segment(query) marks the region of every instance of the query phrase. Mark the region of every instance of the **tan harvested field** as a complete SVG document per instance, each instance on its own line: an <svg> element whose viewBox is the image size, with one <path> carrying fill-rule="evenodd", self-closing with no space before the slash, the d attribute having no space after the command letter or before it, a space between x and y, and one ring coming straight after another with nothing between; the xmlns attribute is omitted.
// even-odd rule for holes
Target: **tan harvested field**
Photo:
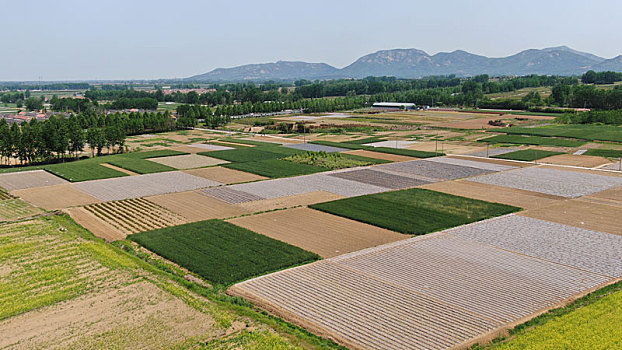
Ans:
<svg viewBox="0 0 622 350"><path fill-rule="evenodd" d="M216 165L227 163L229 163L226 161L196 154L191 154L187 155L182 155L166 157L151 158L147 160L168 166L177 169L188 169L197 168Z"/></svg>
<svg viewBox="0 0 622 350"><path fill-rule="evenodd" d="M213 219L221 219L246 214L250 212L234 205L222 201L217 199L200 194L194 191L175 193L153 196L145 199L183 217L192 222Z"/></svg>
<svg viewBox="0 0 622 350"><path fill-rule="evenodd" d="M233 169L216 166L217 167L212 167L188 170L184 170L185 173L221 183L227 184L241 183L268 179L266 177Z"/></svg>
<svg viewBox="0 0 622 350"><path fill-rule="evenodd" d="M286 144L295 144L302 143L302 141L297 139L281 137L261 136L256 136L252 137L246 138L246 140L255 141L260 141L273 143Z"/></svg>
<svg viewBox="0 0 622 350"><path fill-rule="evenodd" d="M116 288L109 288L101 292L90 294L79 298L31 312L0 322L0 349L38 349L51 347L56 348L87 349L104 349L114 347L163 349L181 345L190 338L199 337L206 339L212 335L214 322L211 317L192 308L181 300L163 291L152 283L144 281Z"/></svg>
<svg viewBox="0 0 622 350"><path fill-rule="evenodd" d="M110 164L106 163L102 163L99 165L118 171L127 174L131 176L136 175L140 175L137 173L123 168Z"/></svg>
<svg viewBox="0 0 622 350"><path fill-rule="evenodd" d="M596 193L582 197L584 199L602 202L606 204L612 204L622 206L622 187L618 187Z"/></svg>
<svg viewBox="0 0 622 350"><path fill-rule="evenodd" d="M455 195L481 200L505 204L527 209L536 209L559 203L567 198L540 193L505 187L461 180L455 180L442 182L432 183L420 186L422 188Z"/></svg>
<svg viewBox="0 0 622 350"><path fill-rule="evenodd" d="M584 155L564 154L547 157L537 161L540 163L547 163L561 165L565 165L585 167L592 168L611 163L607 158L595 156Z"/></svg>
<svg viewBox="0 0 622 350"><path fill-rule="evenodd" d="M43 170L36 170L32 171L27 171L14 173L0 174L0 187L10 191L29 188L48 186L68 183L67 181L59 177L53 175Z"/></svg>
<svg viewBox="0 0 622 350"><path fill-rule="evenodd" d="M451 128L458 129L484 129L495 128L495 126L490 125L489 121L504 119L506 118L499 116L482 116L478 117L470 118L463 120L434 122L427 125L434 126Z"/></svg>
<svg viewBox="0 0 622 350"><path fill-rule="evenodd" d="M126 237L127 233L100 219L91 212L83 208L85 207L75 207L62 210L69 215L74 221L91 232L97 237L104 239L107 241L115 241L124 239Z"/></svg>
<svg viewBox="0 0 622 350"><path fill-rule="evenodd" d="M415 160L419 158L391 154L371 151L363 150L352 150L350 151L340 152L342 153L360 156L377 159L381 159L386 160L397 162L404 161Z"/></svg>
<svg viewBox="0 0 622 350"><path fill-rule="evenodd" d="M307 208L295 208L284 210L236 218L228 221L234 224L262 234L275 239L297 246L326 258L408 238L409 236L355 221Z"/></svg>
<svg viewBox="0 0 622 350"><path fill-rule="evenodd" d="M271 210L295 207L298 206L303 206L345 198L346 197L324 191L316 191L307 193L289 196L245 202L236 205L252 213Z"/></svg>
<svg viewBox="0 0 622 350"><path fill-rule="evenodd" d="M168 149L172 150L186 153L195 154L199 152L203 152L207 150L199 148L198 147L194 147L187 145L175 145L177 146L166 147L166 149Z"/></svg>
<svg viewBox="0 0 622 350"><path fill-rule="evenodd" d="M620 217L622 210L622 206L613 204L607 204L597 203L583 199L571 199L537 209L529 210L519 213L521 215L537 219L550 221L596 231L622 235L622 221Z"/></svg>
<svg viewBox="0 0 622 350"><path fill-rule="evenodd" d="M54 210L77 206L86 205L100 202L100 200L74 188L71 184L60 184L62 185L57 185L18 190L12 192L14 195L19 197L30 203L47 210Z"/></svg>

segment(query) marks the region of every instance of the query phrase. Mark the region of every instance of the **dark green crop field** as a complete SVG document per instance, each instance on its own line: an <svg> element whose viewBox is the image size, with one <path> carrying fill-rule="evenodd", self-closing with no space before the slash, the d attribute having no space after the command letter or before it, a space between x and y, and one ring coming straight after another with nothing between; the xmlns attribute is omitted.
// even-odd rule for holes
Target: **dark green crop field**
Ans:
<svg viewBox="0 0 622 350"><path fill-rule="evenodd" d="M510 134L514 134L540 136L552 136L572 138L594 141L594 140L607 141L622 142L622 127L607 125L577 124L569 124L565 125L558 125L539 127L516 127L495 129L495 131Z"/></svg>
<svg viewBox="0 0 622 350"><path fill-rule="evenodd" d="M621 158L622 156L622 150L604 149L590 149L585 153L583 154L587 155L598 156L602 157L611 158Z"/></svg>
<svg viewBox="0 0 622 350"><path fill-rule="evenodd" d="M220 220L209 220L130 235L128 238L137 242L153 252L182 266L212 282L226 285L267 273L293 266L318 260L319 256L294 246L270 238Z"/></svg>
<svg viewBox="0 0 622 350"><path fill-rule="evenodd" d="M508 159L513 160L528 161L532 161L544 158L555 155L564 154L560 152L555 152L542 150L530 149L526 150L521 150L513 152L503 154L499 155L491 156L491 158Z"/></svg>
<svg viewBox="0 0 622 350"><path fill-rule="evenodd" d="M161 164L147 160L139 158L134 158L118 157L108 161L107 163L114 165L127 170L132 171L139 174L145 174L161 172L172 171L178 170L177 169Z"/></svg>
<svg viewBox="0 0 622 350"><path fill-rule="evenodd" d="M232 169L248 172L255 174L272 178L277 178L294 176L315 173L329 170L329 169L306 164L302 164L278 159L267 159L263 160L248 162L224 164L223 166Z"/></svg>
<svg viewBox="0 0 622 350"><path fill-rule="evenodd" d="M518 211L520 208L496 203L492 203L423 189L410 189L343 199L334 201L311 205L311 208L406 234L420 235Z"/></svg>
<svg viewBox="0 0 622 350"><path fill-rule="evenodd" d="M528 145L553 146L568 147L577 147L582 145L586 142L581 141L550 137L532 136L510 135L498 135L492 137L479 140L480 142L497 143L521 144Z"/></svg>

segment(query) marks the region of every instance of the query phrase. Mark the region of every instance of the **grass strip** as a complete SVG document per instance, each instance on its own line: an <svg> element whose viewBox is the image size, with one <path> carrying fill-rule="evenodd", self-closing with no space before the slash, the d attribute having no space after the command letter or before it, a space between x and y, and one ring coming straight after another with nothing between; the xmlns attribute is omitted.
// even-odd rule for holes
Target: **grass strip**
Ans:
<svg viewBox="0 0 622 350"><path fill-rule="evenodd" d="M498 135L488 138L479 140L480 142L495 143L506 143L515 144L534 145L549 146L572 147L577 147L582 145L586 142L581 141L549 137L533 136L507 135Z"/></svg>

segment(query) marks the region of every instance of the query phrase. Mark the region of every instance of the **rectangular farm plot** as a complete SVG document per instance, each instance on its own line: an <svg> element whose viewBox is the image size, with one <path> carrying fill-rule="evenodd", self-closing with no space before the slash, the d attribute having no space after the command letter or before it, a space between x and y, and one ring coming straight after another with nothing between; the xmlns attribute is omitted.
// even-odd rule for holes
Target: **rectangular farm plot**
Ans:
<svg viewBox="0 0 622 350"><path fill-rule="evenodd" d="M232 219L227 221L277 240L297 246L326 258L407 238L407 236L391 231L307 208L295 208L285 210L259 214Z"/></svg>
<svg viewBox="0 0 622 350"><path fill-rule="evenodd" d="M150 250L192 271L212 282L222 284L228 284L248 278L291 266L313 261L319 258L317 255L226 222L217 220L210 220L146 232L128 236L132 239Z"/></svg>
<svg viewBox="0 0 622 350"><path fill-rule="evenodd" d="M534 209L548 206L566 199L562 197L517 189L462 180L447 181L432 183L421 186L421 188L454 195L486 201L505 204L526 209Z"/></svg>
<svg viewBox="0 0 622 350"><path fill-rule="evenodd" d="M417 160L406 162L385 164L374 167L375 170L395 172L404 176L409 176L426 180L432 180L455 179L469 177L489 173L492 171L478 168L436 162L432 162L428 160Z"/></svg>
<svg viewBox="0 0 622 350"><path fill-rule="evenodd" d="M22 200L15 198L0 201L0 221L14 220L31 216L42 213L41 209L37 208Z"/></svg>
<svg viewBox="0 0 622 350"><path fill-rule="evenodd" d="M509 170L518 168L515 166L489 163L477 161L476 159L470 160L458 158L446 157L438 157L434 158L427 159L427 161L453 165L469 167L474 168L496 172Z"/></svg>
<svg viewBox="0 0 622 350"><path fill-rule="evenodd" d="M321 151L330 153L347 151L347 148L343 148L321 145L317 144L305 143L298 144L290 144L283 146L285 147L305 151L319 152Z"/></svg>
<svg viewBox="0 0 622 350"><path fill-rule="evenodd" d="M91 232L95 236L110 242L125 239L127 232L122 231L102 220L96 216L92 212L88 211L83 207L71 207L73 208L64 209L63 212L67 213L74 221Z"/></svg>
<svg viewBox="0 0 622 350"><path fill-rule="evenodd" d="M83 208L91 214L126 235L185 223L187 219L180 215L172 212L161 206L145 199L137 198L139 199L131 199L94 204L86 206Z"/></svg>
<svg viewBox="0 0 622 350"><path fill-rule="evenodd" d="M168 193L182 192L202 188L221 185L220 183L178 171L171 172L134 176L130 176L119 178L89 181L79 183L72 185L76 188L94 197L103 201L119 200Z"/></svg>
<svg viewBox="0 0 622 350"><path fill-rule="evenodd" d="M33 171L29 171L14 173L0 174L0 187L1 187L9 191L31 188L49 186L67 183L64 179L53 175L43 170L35 170Z"/></svg>
<svg viewBox="0 0 622 350"><path fill-rule="evenodd" d="M589 200L579 199L572 199L548 206L532 210L524 211L521 215L537 219L544 220L596 231L622 235L622 219L620 216L622 213L622 205L596 203Z"/></svg>
<svg viewBox="0 0 622 350"><path fill-rule="evenodd" d="M344 199L335 201L311 205L312 208L402 233L419 235L506 214L519 210L515 207L496 203L492 203L416 188Z"/></svg>
<svg viewBox="0 0 622 350"><path fill-rule="evenodd" d="M406 156L392 154L376 152L367 150L350 150L341 153L347 154L377 159L386 160L394 162L398 162L416 160L417 158Z"/></svg>
<svg viewBox="0 0 622 350"><path fill-rule="evenodd" d="M47 210L55 210L69 207L85 205L100 202L98 199L74 188L72 184L62 184L60 185L48 186L14 191L13 194L36 206L40 207Z"/></svg>
<svg viewBox="0 0 622 350"><path fill-rule="evenodd" d="M555 263L573 267L612 277L622 277L622 235L609 234L531 218L519 215L511 215L480 223L476 225L470 225L446 231L454 235L469 240L498 247L530 256L555 262Z"/></svg>
<svg viewBox="0 0 622 350"><path fill-rule="evenodd" d="M190 147L197 148L199 149L211 151L215 151L230 150L234 149L233 147L229 147L220 145L212 144L199 143L197 144L192 144L188 146Z"/></svg>
<svg viewBox="0 0 622 350"><path fill-rule="evenodd" d="M430 182L422 180L373 170L369 169L363 169L359 170L332 173L329 175L340 178L359 182L392 189L402 189L422 185Z"/></svg>
<svg viewBox="0 0 622 350"><path fill-rule="evenodd" d="M187 169L198 168L228 163L228 162L222 160L196 154L191 154L189 155L181 155L177 156L167 157L150 158L149 161L165 165L172 168L179 169Z"/></svg>
<svg viewBox="0 0 622 350"><path fill-rule="evenodd" d="M253 201L265 199L266 198L249 193L237 190L230 187L217 187L201 190L197 193L213 198L217 199L230 204L236 204Z"/></svg>
<svg viewBox="0 0 622 350"><path fill-rule="evenodd" d="M561 304L567 299L608 282L609 278L595 273L527 256L455 236L451 233L461 227L441 233L414 238L356 252L242 282L230 288L229 293L244 297L264 308L316 333L325 335L348 347L359 349L445 349L464 346L483 336L494 334L514 323ZM465 226L470 227L482 226L483 222Z"/></svg>
<svg viewBox="0 0 622 350"><path fill-rule="evenodd" d="M249 182L268 179L266 177L250 173L218 166L211 167L196 169L186 170L185 173L221 183L225 184L229 184Z"/></svg>
<svg viewBox="0 0 622 350"><path fill-rule="evenodd" d="M239 207L205 195L197 191L190 191L188 192L172 193L149 197L145 199L182 216L191 222L213 219L222 219L242 215L249 212Z"/></svg>
<svg viewBox="0 0 622 350"><path fill-rule="evenodd" d="M315 191L317 192L312 192L289 196L245 202L237 204L237 206L252 213L261 212L271 210L295 207L298 206L303 206L345 198L344 197L336 194L324 191Z"/></svg>
<svg viewBox="0 0 622 350"><path fill-rule="evenodd" d="M306 164L302 164L279 159L268 159L256 161L239 163L226 164L225 167L255 174L271 178L278 178L309 174L327 171L328 169L321 167Z"/></svg>
<svg viewBox="0 0 622 350"><path fill-rule="evenodd" d="M531 167L497 173L485 175L468 179L471 181L495 185L508 187L566 197L576 197L606 190L618 186L622 185L622 178L611 176L599 175L581 172L569 171L540 167Z"/></svg>

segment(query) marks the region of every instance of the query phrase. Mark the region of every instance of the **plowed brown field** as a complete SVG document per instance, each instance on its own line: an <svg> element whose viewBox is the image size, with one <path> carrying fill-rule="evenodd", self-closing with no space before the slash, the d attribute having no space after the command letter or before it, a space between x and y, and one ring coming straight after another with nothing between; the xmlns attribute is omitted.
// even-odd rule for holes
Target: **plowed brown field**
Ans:
<svg viewBox="0 0 622 350"><path fill-rule="evenodd" d="M101 163L100 165L117 171L130 175L130 176L139 175L138 173L122 168L111 164L105 163Z"/></svg>
<svg viewBox="0 0 622 350"><path fill-rule="evenodd" d="M505 204L528 209L534 209L543 207L557 203L561 200L565 200L566 198L534 192L493 185L479 183L462 180L456 180L427 184L419 187L431 190L481 200Z"/></svg>
<svg viewBox="0 0 622 350"><path fill-rule="evenodd" d="M56 210L75 206L86 205L101 202L99 200L74 188L69 184L40 187L13 191L13 194L37 206L47 210Z"/></svg>
<svg viewBox="0 0 622 350"><path fill-rule="evenodd" d="M584 155L564 154L547 157L537 161L540 163L548 163L553 164L586 167L590 168L597 167L602 165L612 163L607 158L595 156Z"/></svg>
<svg viewBox="0 0 622 350"><path fill-rule="evenodd" d="M193 191L176 193L147 197L146 199L170 211L178 214L184 217L191 222L213 219L219 219L231 217L249 213L249 211L234 205L226 203L217 199L203 195Z"/></svg>
<svg viewBox="0 0 622 350"><path fill-rule="evenodd" d="M126 237L127 233L118 229L104 221L101 220L92 213L86 210L82 207L73 207L62 211L66 212L75 221L80 225L87 229L97 237L110 241L122 240Z"/></svg>
<svg viewBox="0 0 622 350"><path fill-rule="evenodd" d="M268 179L262 176L237 170L217 166L207 168L187 170L183 172L196 176L197 176L225 184L230 184L254 181Z"/></svg>
<svg viewBox="0 0 622 350"><path fill-rule="evenodd" d="M583 199L574 199L561 202L537 209L524 211L520 215L529 217L592 230L622 235L622 226L620 216L622 212L622 206L597 203Z"/></svg>
<svg viewBox="0 0 622 350"><path fill-rule="evenodd" d="M408 238L408 236L355 221L307 208L295 208L285 210L266 213L227 220L234 224L262 234L275 239L297 246L325 257L330 257Z"/></svg>

